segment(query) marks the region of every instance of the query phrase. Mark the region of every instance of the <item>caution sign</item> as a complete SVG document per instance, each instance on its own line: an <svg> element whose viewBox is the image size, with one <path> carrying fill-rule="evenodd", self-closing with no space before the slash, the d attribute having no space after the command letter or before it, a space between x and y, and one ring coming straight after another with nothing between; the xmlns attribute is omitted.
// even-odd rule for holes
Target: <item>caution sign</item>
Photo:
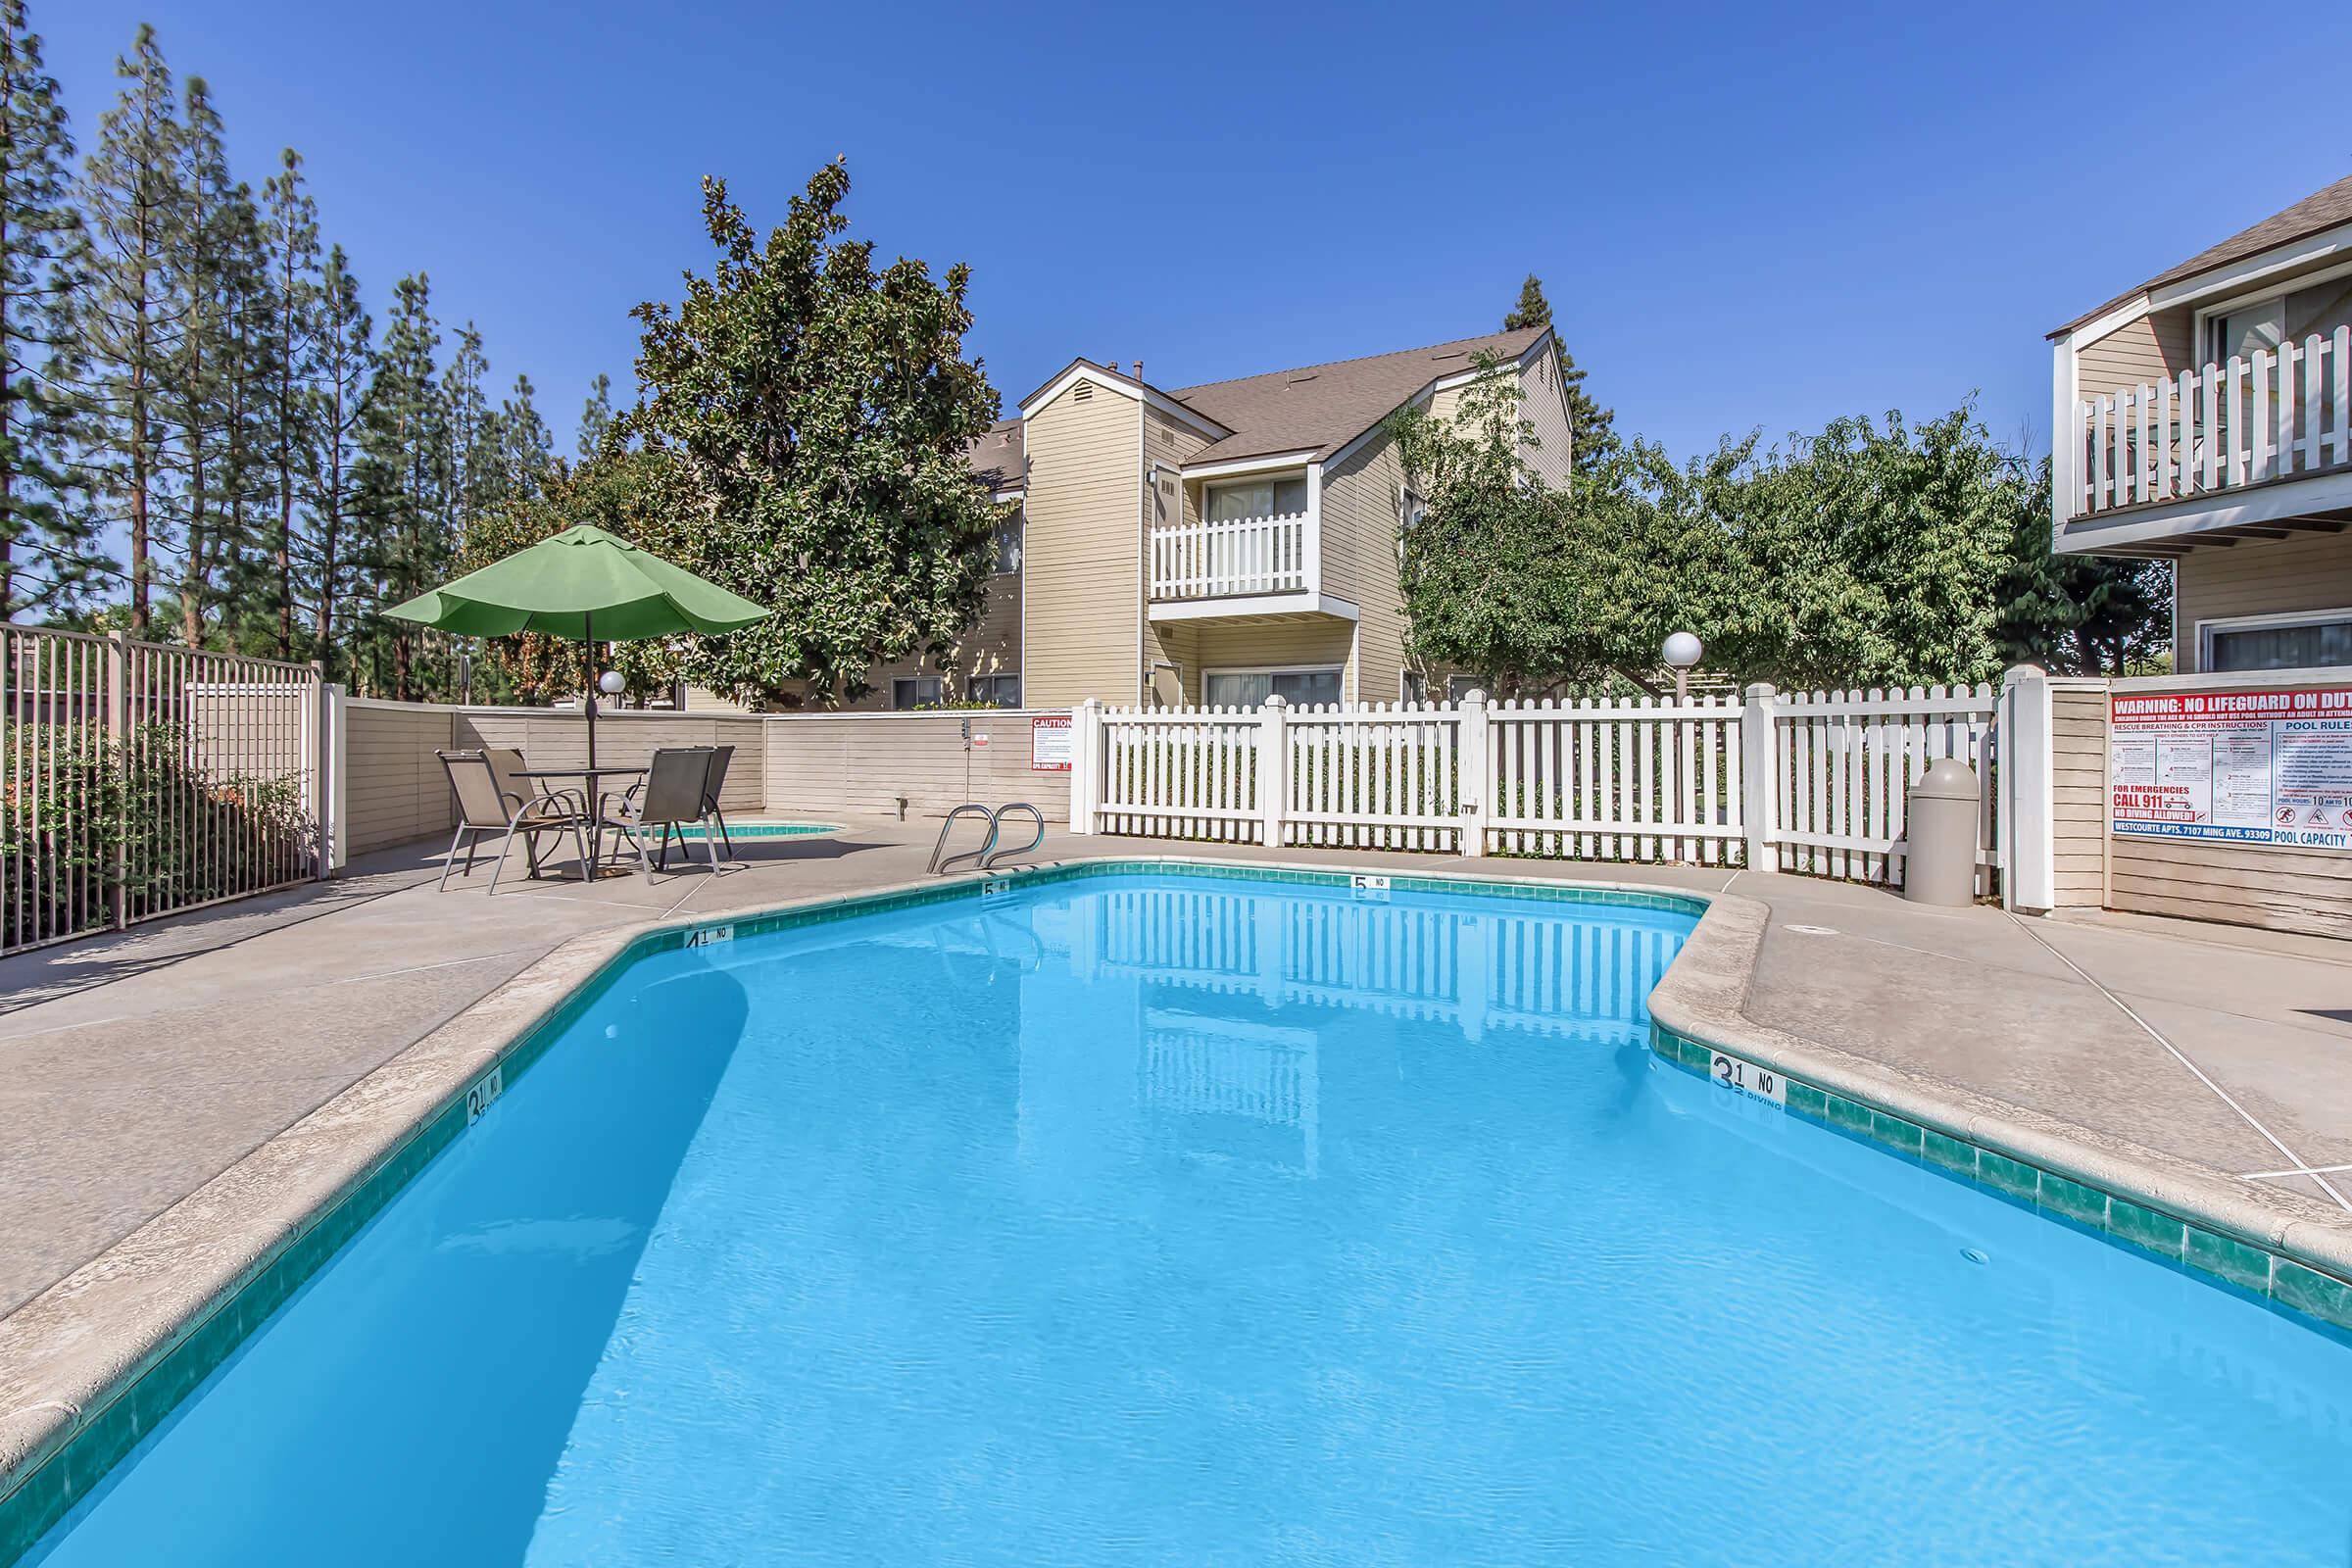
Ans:
<svg viewBox="0 0 2352 1568"><path fill-rule="evenodd" d="M2111 699L2109 773L2112 828L2119 834L2314 849L2352 850L2352 689L2308 688L2282 691L2117 695Z"/></svg>

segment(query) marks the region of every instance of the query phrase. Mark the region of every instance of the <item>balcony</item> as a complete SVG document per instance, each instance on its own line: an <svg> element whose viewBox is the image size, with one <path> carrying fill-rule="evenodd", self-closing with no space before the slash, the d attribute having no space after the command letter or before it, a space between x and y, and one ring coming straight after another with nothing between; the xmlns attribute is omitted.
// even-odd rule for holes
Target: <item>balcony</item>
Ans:
<svg viewBox="0 0 2352 1568"><path fill-rule="evenodd" d="M2177 378L2075 403L2072 431L2075 486L2067 515L2075 522L2102 514L2230 495L2284 481L2327 475L2352 475L2352 326L2339 326L2328 337L2316 336L2180 374ZM2279 514L2296 510L2282 499Z"/></svg>
<svg viewBox="0 0 2352 1568"><path fill-rule="evenodd" d="M1314 582L1312 514L1302 512L1153 527L1149 535L1151 598L1156 602L1183 602L1307 593Z"/></svg>

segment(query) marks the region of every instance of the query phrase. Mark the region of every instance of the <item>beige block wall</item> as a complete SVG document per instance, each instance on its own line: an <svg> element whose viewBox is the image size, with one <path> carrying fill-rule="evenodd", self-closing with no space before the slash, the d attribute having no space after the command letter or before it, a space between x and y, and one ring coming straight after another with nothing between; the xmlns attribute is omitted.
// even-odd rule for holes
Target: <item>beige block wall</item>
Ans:
<svg viewBox="0 0 2352 1568"><path fill-rule="evenodd" d="M598 760L612 765L643 765L658 748L734 745L720 800L721 808L730 812L758 812L764 805L762 719L752 715L653 713L627 710L598 714ZM586 760L585 715L576 710L503 709L446 710L458 748L510 747L521 750L527 763L544 766L580 764ZM605 782L603 789L625 787L627 779Z"/></svg>
<svg viewBox="0 0 2352 1568"><path fill-rule="evenodd" d="M2051 809L2056 908L2101 907L2105 904L2107 794L2108 687L2106 681L2055 679L2051 682L2053 801Z"/></svg>
<svg viewBox="0 0 2352 1568"><path fill-rule="evenodd" d="M1024 421L1029 467L1026 502L1024 700L1036 708L1068 707L1088 697L1124 705L1136 700L1142 660L1143 404L1104 385L1079 380Z"/></svg>
<svg viewBox="0 0 2352 1568"><path fill-rule="evenodd" d="M448 780L435 751L453 748L453 709L352 698L343 705L345 776L343 795L344 853L347 857L453 832L455 817Z"/></svg>
<svg viewBox="0 0 2352 1568"><path fill-rule="evenodd" d="M899 796L906 797L908 817L935 816L969 799L994 807L1019 800L1036 805L1051 821L1069 819L1069 773L1032 770L1032 718L1047 715L1027 710L939 713L771 716L763 722L767 812L782 817L820 818L829 815L897 815ZM966 718L990 744L965 751L960 728Z"/></svg>
<svg viewBox="0 0 2352 1568"><path fill-rule="evenodd" d="M2200 669L2199 621L2216 618L2352 608L2352 532L2341 534L2310 534L2279 541L2244 541L2230 549L2197 549L2175 563L2175 668L2184 674Z"/></svg>

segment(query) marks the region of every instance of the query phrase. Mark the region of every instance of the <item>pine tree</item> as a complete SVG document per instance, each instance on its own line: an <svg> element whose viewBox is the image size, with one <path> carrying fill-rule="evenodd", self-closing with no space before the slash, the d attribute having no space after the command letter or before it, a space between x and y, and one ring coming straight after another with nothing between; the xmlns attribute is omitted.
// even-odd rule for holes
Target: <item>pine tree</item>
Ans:
<svg viewBox="0 0 2352 1568"><path fill-rule="evenodd" d="M74 146L56 81L44 71L40 38L29 30L24 0L0 0L0 619L71 608L90 577L106 569L97 557L95 523L73 472L74 340L71 308L86 256L86 240L72 196Z"/></svg>
<svg viewBox="0 0 2352 1568"><path fill-rule="evenodd" d="M533 386L527 375L517 374L512 395L502 402L499 416L499 432L502 440L501 466L505 477L502 504L541 496L556 466L552 434L536 409Z"/></svg>
<svg viewBox="0 0 2352 1568"><path fill-rule="evenodd" d="M576 446L579 461L583 464L592 462L597 456L608 430L612 427L614 416L611 399L611 377L601 372L595 379L580 417Z"/></svg>
<svg viewBox="0 0 2352 1568"><path fill-rule="evenodd" d="M337 635L348 634L337 612L362 593L368 553L355 547L358 506L357 487L364 410L373 363L372 325L344 252L337 246L328 251L318 288L313 396L308 403L304 444L309 460L300 477L300 498L309 525L295 540L298 590L308 589L314 608L314 642L328 678L339 678L339 666L355 662L344 656Z"/></svg>
<svg viewBox="0 0 2352 1568"><path fill-rule="evenodd" d="M266 183L264 195L269 265L269 300L274 360L271 366L269 466L276 503L270 540L272 571L270 594L276 658L293 659L295 650L294 621L296 603L295 552L297 497L317 466L318 390L314 383L322 337L319 241L315 203L304 188L299 155L286 148L279 172Z"/></svg>
<svg viewBox="0 0 2352 1568"><path fill-rule="evenodd" d="M406 701L416 693L416 630L406 622L380 621L380 610L433 586L454 552L448 530L448 416L434 358L440 339L429 311L429 280L420 272L401 279L363 412L356 474L357 504L379 620L369 630L370 662L388 644L392 663L388 684L380 668L371 667L372 688Z"/></svg>
<svg viewBox="0 0 2352 1568"><path fill-rule="evenodd" d="M164 363L160 405L170 428L163 452L175 482L171 496L181 562L178 595L182 639L188 647L204 646L211 616L228 620L251 566L250 512L259 455L265 448L254 426L262 406L254 384L267 348L254 333L251 314L260 308L264 272L259 224L249 188L232 181L220 122L204 78L191 76L186 85L176 183L182 199L170 256L188 309L172 356Z"/></svg>
<svg viewBox="0 0 2352 1568"><path fill-rule="evenodd" d="M1560 350L1561 380L1568 407L1571 434L1572 472L1578 480L1591 480L1606 468L1622 447L1613 427L1613 410L1600 408L1585 388L1586 374L1562 343ZM1503 319L1503 330L1554 324L1552 311L1539 277L1531 272L1524 280L1517 305Z"/></svg>
<svg viewBox="0 0 2352 1568"><path fill-rule="evenodd" d="M181 133L171 75L151 26L141 25L131 57L117 60L117 75L126 81L115 107L101 119L98 140L85 168L81 205L92 248L86 285L77 298L75 318L82 350L81 402L89 421L84 472L103 505L102 517L125 529L129 554L129 633L148 636L156 551L165 538L162 397L167 368L174 358L190 306L174 282L172 250L184 204L177 177Z"/></svg>

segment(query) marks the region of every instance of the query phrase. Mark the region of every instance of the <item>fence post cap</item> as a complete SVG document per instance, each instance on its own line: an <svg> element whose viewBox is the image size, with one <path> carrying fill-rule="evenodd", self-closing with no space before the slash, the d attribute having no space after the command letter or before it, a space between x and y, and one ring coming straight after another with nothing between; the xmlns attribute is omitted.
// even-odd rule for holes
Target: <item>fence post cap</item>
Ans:
<svg viewBox="0 0 2352 1568"><path fill-rule="evenodd" d="M2026 681L2047 679L2047 671L2040 666L2032 664L2019 664L2010 667L2004 672L2002 683L2004 687Z"/></svg>
<svg viewBox="0 0 2352 1568"><path fill-rule="evenodd" d="M1261 707L1274 708L1287 708L1289 704L1287 699L1278 692L1271 692L1262 701Z"/></svg>
<svg viewBox="0 0 2352 1568"><path fill-rule="evenodd" d="M1777 695L1777 689L1773 683L1766 681L1760 681L1744 687L1744 696L1751 698L1769 697Z"/></svg>
<svg viewBox="0 0 2352 1568"><path fill-rule="evenodd" d="M1461 702L1463 706L1476 705L1484 705L1488 700L1488 694L1482 689L1474 687L1464 694Z"/></svg>

